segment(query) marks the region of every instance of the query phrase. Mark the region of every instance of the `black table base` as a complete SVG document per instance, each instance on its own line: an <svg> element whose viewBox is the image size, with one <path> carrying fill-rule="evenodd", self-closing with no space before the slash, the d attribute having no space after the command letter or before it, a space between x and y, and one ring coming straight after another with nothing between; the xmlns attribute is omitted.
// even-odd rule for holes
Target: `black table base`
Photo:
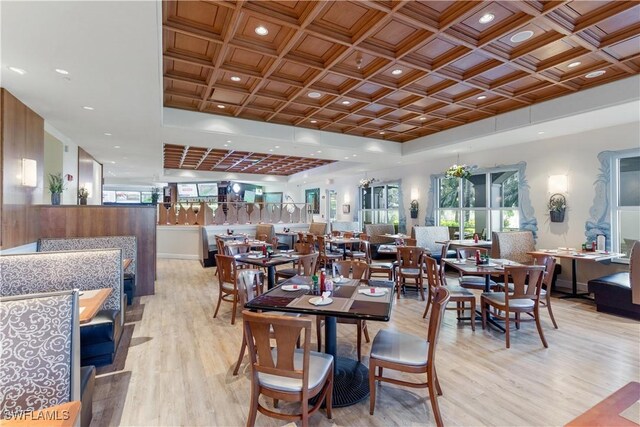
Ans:
<svg viewBox="0 0 640 427"><path fill-rule="evenodd" d="M342 357L337 357L333 360L335 361L333 396L332 407L337 408L349 406L357 403L369 397L368 368L361 363L355 360ZM313 405L316 401L315 398L310 400Z"/></svg>
<svg viewBox="0 0 640 427"><path fill-rule="evenodd" d="M572 258L572 292L568 293L556 290L556 292L563 294L559 299L583 299L593 301L595 300L593 298L589 297L590 293L577 293L577 260L574 258Z"/></svg>

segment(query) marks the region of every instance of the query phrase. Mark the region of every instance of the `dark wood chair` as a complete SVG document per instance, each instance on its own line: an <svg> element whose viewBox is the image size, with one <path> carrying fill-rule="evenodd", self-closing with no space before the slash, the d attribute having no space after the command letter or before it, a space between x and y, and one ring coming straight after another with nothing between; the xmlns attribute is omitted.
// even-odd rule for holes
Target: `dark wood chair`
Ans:
<svg viewBox="0 0 640 427"><path fill-rule="evenodd" d="M342 254L334 253L328 251L326 245L325 236L316 236L318 252L319 254L319 266L323 267L327 269L331 268L334 261L342 260Z"/></svg>
<svg viewBox="0 0 640 427"><path fill-rule="evenodd" d="M361 280L366 280L368 276L368 266L365 262L351 261L336 261L334 265L336 269L336 272L344 277ZM352 324L357 325L357 353L358 361L361 361L361 353L362 335L364 334L365 340L368 344L370 340L366 321L359 319L337 318L337 323L344 324ZM322 325L324 324L325 316L316 316L316 333L317 337L318 351L321 351L322 347Z"/></svg>
<svg viewBox="0 0 640 427"><path fill-rule="evenodd" d="M535 261L537 265L545 265L545 271L542 283L542 288L540 294L540 303L547 308L551 320L555 329L559 329L552 310L551 303L551 291L556 264L557 260L553 257L548 255L533 255Z"/></svg>
<svg viewBox="0 0 640 427"><path fill-rule="evenodd" d="M368 279L370 279L373 274L377 274L379 273L387 275L388 280L393 280L393 262L380 262L372 260L371 249L371 243L367 240L363 240L361 243L362 248L364 249L365 255L365 260L369 267L369 275Z"/></svg>
<svg viewBox="0 0 640 427"><path fill-rule="evenodd" d="M424 302L425 298L423 284L423 269L424 249L416 246L406 246L402 247L398 246L397 249L396 281L396 289L398 300L400 297L400 292L406 285L407 280L413 280Z"/></svg>
<svg viewBox="0 0 640 427"><path fill-rule="evenodd" d="M318 253L312 253L305 255L300 255L297 260L295 268L276 270L276 282L282 279L287 279L298 275L311 276L316 274L318 263Z"/></svg>
<svg viewBox="0 0 640 427"><path fill-rule="evenodd" d="M487 316L491 315L505 321L506 348L510 348L510 314L514 312L516 328L520 329L521 313L529 313L535 321L542 343L546 349L548 346L540 323L539 310L540 293L545 266L505 266L505 283L512 282L514 291L510 291L509 286L502 286L502 291L492 292L484 292L481 297L482 316L483 330L487 325ZM493 306L494 310L490 311Z"/></svg>
<svg viewBox="0 0 640 427"><path fill-rule="evenodd" d="M332 419L333 357L327 354L310 351L310 340L312 320L304 317L296 318L243 311L244 332L249 348L252 369L251 376L251 398L247 426L254 426L258 412L273 418L289 421L301 420L302 426L307 427L309 416L315 412L325 403L328 418ZM301 403L301 413L293 414L273 411L261 405L259 401L260 394L274 399L274 407L278 408L278 400ZM303 345L301 349L296 349L296 344L303 334ZM309 408L309 399L318 396L313 407ZM271 344L273 338L277 346L272 349Z"/></svg>
<svg viewBox="0 0 640 427"><path fill-rule="evenodd" d="M231 255L222 255L218 254L216 257L216 262L217 266L216 275L218 276L219 288L219 296L216 308L213 317L216 318L222 301L230 302L233 306L232 310L231 325L235 324L236 311L238 303L238 290L237 286L238 268L235 258ZM255 270L259 274L263 273L259 270Z"/></svg>
<svg viewBox="0 0 640 427"><path fill-rule="evenodd" d="M467 289L457 286L449 286L444 279L444 261L441 261L440 267L434 258L426 256L425 263L428 288L428 294L427 303L422 317L426 319L434 293L437 289L444 286L450 293L450 298L449 302L456 302L456 307L444 308L448 310L456 310L458 320L464 320L463 315L466 308L466 303L469 303L470 316L472 331L475 331L475 316L476 299L473 293ZM443 253L446 253L448 244L443 246Z"/></svg>
<svg viewBox="0 0 640 427"><path fill-rule="evenodd" d="M434 416L437 426L443 426L442 417L438 405L437 396L442 394L435 366L435 357L439 333L445 308L449 300L449 291L444 287L440 287L434 291L427 336L426 340L422 337L412 335L386 329L380 330L374 339L370 356L369 363L370 415L374 414L376 399L376 392L375 381L382 381L404 386L419 388L428 388L429 395ZM427 381L418 383L393 378L383 377L383 371L387 369L416 374L427 374Z"/></svg>

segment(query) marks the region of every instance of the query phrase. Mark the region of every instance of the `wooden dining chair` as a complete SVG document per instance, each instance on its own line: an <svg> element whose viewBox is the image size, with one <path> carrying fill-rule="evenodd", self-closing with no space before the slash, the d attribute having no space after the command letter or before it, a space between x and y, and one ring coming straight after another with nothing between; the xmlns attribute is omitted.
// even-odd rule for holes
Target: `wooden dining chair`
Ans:
<svg viewBox="0 0 640 427"><path fill-rule="evenodd" d="M461 287L468 289L484 290L486 282L484 276L464 275L461 273L458 280ZM480 255L488 255L488 248L464 247L457 248L457 255L458 259L475 259L476 251L480 251ZM490 289L495 288L496 282L490 279Z"/></svg>
<svg viewBox="0 0 640 427"><path fill-rule="evenodd" d="M370 415L374 414L376 399L376 392L375 381L384 382L410 387L427 388L437 426L444 426L436 397L443 394L439 383L435 366L435 360L438 338L445 308L449 300L449 291L443 287L438 287L433 294L432 307L426 341L423 337L385 329L380 330L373 341L369 362ZM387 369L414 374L427 374L427 381L418 383L383 376L383 370Z"/></svg>
<svg viewBox="0 0 640 427"><path fill-rule="evenodd" d="M216 275L218 276L219 288L219 296L216 308L213 317L216 318L222 301L231 302L232 304L232 310L231 325L235 324L236 311L238 303L237 276L238 270L235 258L230 255L221 255L217 254L216 259L217 268Z"/></svg>
<svg viewBox="0 0 640 427"><path fill-rule="evenodd" d="M307 427L309 416L318 410L324 402L328 418L332 419L333 365L333 355L310 351L311 319L303 317L295 318L264 313L254 313L244 310L243 314L244 332L248 344L251 361L251 398L247 426L251 427L255 425L257 412L275 418L288 421L301 421L302 427ZM259 400L260 394L274 399L274 408L278 408L278 400L301 403L301 412L297 414L276 412L260 404ZM296 349L296 343L302 336L303 344L302 349ZM309 399L317 396L315 404L309 409ZM275 349L270 345L273 338L276 343Z"/></svg>
<svg viewBox="0 0 640 427"><path fill-rule="evenodd" d="M417 239L413 238L406 238L402 239L404 240L406 246L417 246Z"/></svg>
<svg viewBox="0 0 640 427"><path fill-rule="evenodd" d="M268 235L263 233L256 235L256 240L266 242L268 242Z"/></svg>
<svg viewBox="0 0 640 427"><path fill-rule="evenodd" d="M327 269L331 268L334 261L342 260L342 254L334 253L327 250L325 238L324 236L316 236L318 252L319 254L319 265Z"/></svg>
<svg viewBox="0 0 640 427"><path fill-rule="evenodd" d="M549 255L533 255L536 265L545 265L545 271L542 282L542 288L540 292L540 303L547 308L551 320L555 329L559 329L552 310L551 303L551 293L554 273L557 262L555 258Z"/></svg>
<svg viewBox="0 0 640 427"><path fill-rule="evenodd" d="M239 272L238 277L238 287L239 301L243 306L263 292L264 284L264 276L256 274L257 270L244 270ZM240 352L233 373L234 377L237 375L246 351L247 343L245 335L243 334ZM288 313L271 311L270 314L294 317L300 317L300 314L296 313Z"/></svg>
<svg viewBox="0 0 640 427"><path fill-rule="evenodd" d="M460 286L449 286L443 280L443 275L437 262L433 257L425 256L425 266L428 288L428 292L427 303L422 318L426 318L434 295L437 289L444 286L450 293L450 298L449 302L455 302L457 307L445 307L445 310L456 310L458 320L464 320L463 314L466 309L466 303L469 303L470 316L472 331L475 331L475 320L476 316L475 312L476 302L476 298L472 292ZM443 245L443 251L447 250Z"/></svg>
<svg viewBox="0 0 640 427"><path fill-rule="evenodd" d="M393 262L385 262L373 261L371 253L371 243L367 240L360 242L365 253L365 260L369 267L369 275L367 279L371 279L373 274L384 274L388 276L388 280L393 280Z"/></svg>
<svg viewBox="0 0 640 427"><path fill-rule="evenodd" d="M516 329L520 329L521 313L529 313L535 320L539 335L544 347L548 347L540 322L539 309L540 293L545 266L533 266L505 266L505 283L513 283L513 288L512 292L507 285L502 287L502 291L490 292L484 292L481 296L482 318L483 330L487 326L487 316L491 315L505 321L506 348L510 348L510 314L514 312ZM494 310L490 311L493 306Z"/></svg>
<svg viewBox="0 0 640 427"><path fill-rule="evenodd" d="M424 249L416 246L406 246L402 247L398 246L397 251L396 280L396 289L398 300L400 297L400 292L406 285L406 279L413 280L424 302L425 298L423 284L423 267Z"/></svg>
<svg viewBox="0 0 640 427"><path fill-rule="evenodd" d="M276 283L281 279L287 279L299 275L308 276L312 276L316 274L318 262L318 253L311 253L306 255L300 255L297 259L296 264L294 268L282 269L276 271Z"/></svg>
<svg viewBox="0 0 640 427"><path fill-rule="evenodd" d="M368 275L368 266L365 262L351 261L336 261L334 265L338 274L346 278L356 279L361 281L367 279ZM361 361L361 347L363 333L367 344L370 340L366 321L361 319L337 318L337 323L344 324L352 324L357 325L357 353L358 361ZM322 327L326 316L316 316L316 329L318 352L322 350Z"/></svg>

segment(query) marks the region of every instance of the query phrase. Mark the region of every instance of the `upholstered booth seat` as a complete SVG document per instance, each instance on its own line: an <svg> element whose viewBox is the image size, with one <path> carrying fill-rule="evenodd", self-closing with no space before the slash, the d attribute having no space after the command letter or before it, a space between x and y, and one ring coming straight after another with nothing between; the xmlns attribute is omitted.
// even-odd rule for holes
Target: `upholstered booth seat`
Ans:
<svg viewBox="0 0 640 427"><path fill-rule="evenodd" d="M403 363L401 364L420 366L426 364L428 355L428 344L426 340L421 337L394 331L390 331L386 329L382 329L377 334L372 344L371 357L385 361Z"/></svg>
<svg viewBox="0 0 640 427"><path fill-rule="evenodd" d="M365 224L365 233L369 236L371 257L373 259L395 259L395 254L379 254L378 249L381 245L395 242L392 238L384 237L385 234L395 234L395 227L391 224Z"/></svg>
<svg viewBox="0 0 640 427"><path fill-rule="evenodd" d="M588 291L594 295L597 311L615 314L633 318L640 320L640 305L633 304L632 299L632 291L631 287L630 276L628 272L619 272L588 281Z"/></svg>
<svg viewBox="0 0 640 427"><path fill-rule="evenodd" d="M527 253L535 250L535 243L532 231L513 231L509 232L492 232L492 241L491 258L497 258L511 260L522 264L529 265L533 264L533 257Z"/></svg>
<svg viewBox="0 0 640 427"><path fill-rule="evenodd" d="M100 366L112 363L115 357L116 349L121 337L123 325L119 320L120 310L101 310L94 318L91 322L81 325L80 329L81 349L81 363L83 366L90 365Z"/></svg>
<svg viewBox="0 0 640 427"><path fill-rule="evenodd" d="M328 354L310 351L309 366L309 380L308 385L310 390L317 387L325 377L332 366L333 356ZM261 386L276 390L288 392L302 391L302 380L299 379L267 374L259 372L258 379ZM302 370L303 364L303 357L304 351L301 349L296 349L294 355L294 370ZM274 348L272 352L274 363L277 363L277 350Z"/></svg>
<svg viewBox="0 0 640 427"><path fill-rule="evenodd" d="M412 235L416 240L416 246L424 248L430 251L430 256L436 260L439 263L442 256L442 250L443 244L435 242L449 241L449 231L448 227L442 226L415 226L412 230ZM455 249L447 250L447 257L455 257L456 253Z"/></svg>

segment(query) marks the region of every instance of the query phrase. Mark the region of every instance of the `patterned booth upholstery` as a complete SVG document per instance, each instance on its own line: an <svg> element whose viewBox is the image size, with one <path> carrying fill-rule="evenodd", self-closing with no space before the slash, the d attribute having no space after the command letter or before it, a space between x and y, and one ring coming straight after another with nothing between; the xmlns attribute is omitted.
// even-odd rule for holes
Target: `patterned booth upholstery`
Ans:
<svg viewBox="0 0 640 427"><path fill-rule="evenodd" d="M533 257L526 252L535 251L535 242L531 231L518 231L514 232L492 232L492 242L491 257L505 259L529 265L533 264Z"/></svg>
<svg viewBox="0 0 640 427"><path fill-rule="evenodd" d="M427 249L431 252L430 256L439 262L441 258L443 244L435 242L442 241L449 241L449 228L445 226L415 226L412 230L412 234L416 240L416 245ZM456 252L453 250L447 252L447 256L455 257Z"/></svg>
<svg viewBox="0 0 640 427"><path fill-rule="evenodd" d="M0 298L0 346L2 353L0 360L0 418L4 419L26 411L34 411L75 400L82 400L82 426L88 426L91 421L93 385L95 374L95 367L86 368L81 374L78 311L78 290L51 293L24 295ZM89 377L85 382L80 377Z"/></svg>
<svg viewBox="0 0 640 427"><path fill-rule="evenodd" d="M335 231L348 232L356 231L360 229L359 223L357 222L345 221L335 221L331 223L331 231Z"/></svg>
<svg viewBox="0 0 640 427"><path fill-rule="evenodd" d="M325 235L327 231L327 224L322 222L312 222L309 227L309 233L317 236L321 235Z"/></svg>
<svg viewBox="0 0 640 427"><path fill-rule="evenodd" d="M43 238L39 239L37 248L38 252L69 251L76 251L96 249L104 249L117 248L121 249L123 258L133 260L124 272L124 290L127 296L127 302L130 306L136 291L135 278L137 267L137 241L135 236L106 236L104 237L61 238Z"/></svg>
<svg viewBox="0 0 640 427"><path fill-rule="evenodd" d="M267 237L267 242L273 242L276 237L275 230L275 226L272 224L268 224L258 224L256 227L256 235L255 233L256 239L260 234L265 234ZM289 249L288 245L284 243L278 242L276 249Z"/></svg>
<svg viewBox="0 0 640 427"><path fill-rule="evenodd" d="M122 261L122 253L120 249L107 249L105 250L89 250L81 252L65 252L35 253L0 256L0 296L11 296L76 289L83 291L104 288L112 288L112 292L101 309L91 322L86 323L80 328L81 362L83 366L90 365L98 366L112 363L120 338L124 322L124 303Z"/></svg>
<svg viewBox="0 0 640 427"><path fill-rule="evenodd" d="M391 258L395 259L396 255L387 255L383 256L377 253L380 245L394 242L394 240L383 236L385 234L395 234L395 227L391 224L365 224L365 232L369 238L371 251L371 258L374 259Z"/></svg>

